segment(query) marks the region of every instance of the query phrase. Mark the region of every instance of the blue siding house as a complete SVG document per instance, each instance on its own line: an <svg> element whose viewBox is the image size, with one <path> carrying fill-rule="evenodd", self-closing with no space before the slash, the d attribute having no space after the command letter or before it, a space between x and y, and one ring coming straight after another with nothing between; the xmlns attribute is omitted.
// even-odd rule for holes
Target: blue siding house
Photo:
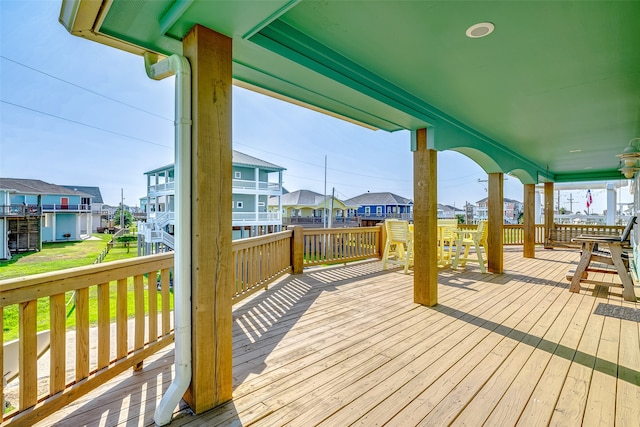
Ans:
<svg viewBox="0 0 640 427"><path fill-rule="evenodd" d="M91 204L93 198L90 194L38 180L30 179L0 178L0 190L4 194L1 212L5 231L1 237L0 246L5 244L10 252L38 250L41 246L41 242L52 242L81 240L82 236L90 234L92 229Z"/></svg>
<svg viewBox="0 0 640 427"><path fill-rule="evenodd" d="M388 192L382 192L374 193L368 192L344 201L346 205L358 205L357 211L349 212L350 216L357 216L365 220L370 220L374 221L389 218L397 218L411 220L413 219L413 200Z"/></svg>

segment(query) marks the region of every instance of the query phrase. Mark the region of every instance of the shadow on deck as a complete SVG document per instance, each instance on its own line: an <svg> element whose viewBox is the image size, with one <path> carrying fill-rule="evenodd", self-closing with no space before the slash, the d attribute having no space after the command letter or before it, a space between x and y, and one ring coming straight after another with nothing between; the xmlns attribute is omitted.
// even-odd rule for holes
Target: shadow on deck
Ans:
<svg viewBox="0 0 640 427"><path fill-rule="evenodd" d="M579 293L570 293L564 275L580 256L573 250L538 251L535 259L523 259L519 250L505 250L505 275L481 274L476 266L457 271L442 269L439 275L439 305L430 309L413 303L413 276L396 271L381 271L381 262L364 262L341 267L307 270L303 275L287 277L233 309L234 400L197 417L185 409L177 413L172 425L380 425L436 425L449 424L495 425L536 424L577 425L590 421L611 425L637 422L640 406L640 347L637 303L624 301L618 288L586 287ZM92 394L77 401L39 425L151 425L154 408L171 381L172 347L147 360L142 371L125 373Z"/></svg>

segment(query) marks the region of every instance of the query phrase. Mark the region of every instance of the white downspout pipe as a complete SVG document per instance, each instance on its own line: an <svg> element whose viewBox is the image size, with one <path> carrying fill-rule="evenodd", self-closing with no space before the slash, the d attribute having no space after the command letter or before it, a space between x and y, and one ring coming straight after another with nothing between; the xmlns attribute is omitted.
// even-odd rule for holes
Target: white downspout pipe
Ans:
<svg viewBox="0 0 640 427"><path fill-rule="evenodd" d="M191 231L191 72L188 60L181 55L173 55L159 63L157 55L147 52L144 56L147 75L152 79L160 80L172 75L176 75L175 91L175 237L174 279L175 351L175 376L170 386L155 411L154 420L157 425L163 426L170 423L174 410L182 398L191 381L192 374L191 357L191 247L190 239Z"/></svg>

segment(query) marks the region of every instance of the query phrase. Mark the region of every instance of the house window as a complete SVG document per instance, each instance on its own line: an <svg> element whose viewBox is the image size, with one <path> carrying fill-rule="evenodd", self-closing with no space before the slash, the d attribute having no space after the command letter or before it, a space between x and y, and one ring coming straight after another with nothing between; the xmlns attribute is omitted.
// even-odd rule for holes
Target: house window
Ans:
<svg viewBox="0 0 640 427"><path fill-rule="evenodd" d="M366 208L365 206L365 215L368 216L371 214L371 209L368 205Z"/></svg>
<svg viewBox="0 0 640 427"><path fill-rule="evenodd" d="M382 216L382 206L377 206L376 209L376 215L378 216Z"/></svg>
<svg viewBox="0 0 640 427"><path fill-rule="evenodd" d="M237 203L236 201L236 206L238 209L242 209L243 207L243 203L242 201L238 201Z"/></svg>
<svg viewBox="0 0 640 427"><path fill-rule="evenodd" d="M241 172L239 171L235 171L234 174L235 179L241 179Z"/></svg>

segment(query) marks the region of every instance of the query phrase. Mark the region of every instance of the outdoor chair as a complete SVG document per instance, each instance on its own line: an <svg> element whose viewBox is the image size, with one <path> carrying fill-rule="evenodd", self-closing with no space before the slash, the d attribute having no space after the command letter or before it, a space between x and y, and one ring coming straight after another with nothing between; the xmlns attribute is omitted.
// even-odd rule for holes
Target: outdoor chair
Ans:
<svg viewBox="0 0 640 427"><path fill-rule="evenodd" d="M413 263L413 236L409 229L409 224L407 220L388 219L384 221L387 237L383 254L383 270L387 268L387 264L396 264L404 266L404 273L407 274L409 268Z"/></svg>
<svg viewBox="0 0 640 427"><path fill-rule="evenodd" d="M438 219L437 223L438 229L438 256L440 265L445 265L451 263L453 258L453 248L458 237L457 231L458 221L457 219Z"/></svg>
<svg viewBox="0 0 640 427"><path fill-rule="evenodd" d="M485 268L486 259L484 259L481 248L483 249L486 255L488 228L487 221L479 221L478 225L476 230L461 230L457 231L458 237L455 243L456 247L454 260L452 264L452 268L457 269L459 262L462 267L465 267L467 262L477 262L482 273L486 273L486 266ZM471 246L474 247L475 258L469 258Z"/></svg>

